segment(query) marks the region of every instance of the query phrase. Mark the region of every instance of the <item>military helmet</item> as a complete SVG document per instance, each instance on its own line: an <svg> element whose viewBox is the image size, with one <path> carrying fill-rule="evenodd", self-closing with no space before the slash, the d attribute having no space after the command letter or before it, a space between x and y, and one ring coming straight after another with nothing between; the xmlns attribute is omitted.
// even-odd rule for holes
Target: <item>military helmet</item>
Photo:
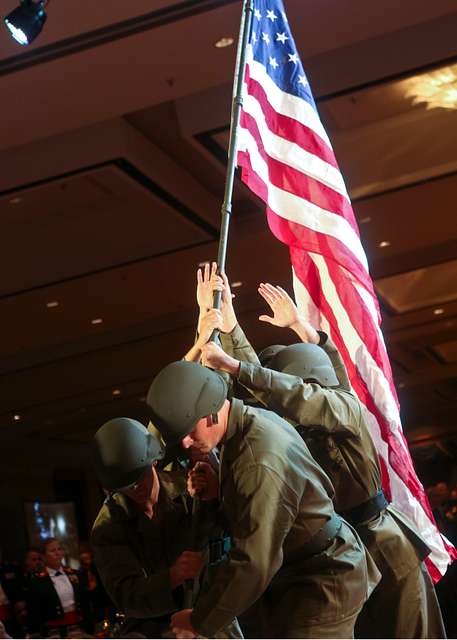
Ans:
<svg viewBox="0 0 457 640"><path fill-rule="evenodd" d="M339 382L332 364L330 358L322 348L315 344L305 343L298 343L286 347L277 353L271 361L270 368L283 373L286 373L300 377L305 380L309 379L313 379L323 386L327 387L338 386Z"/></svg>
<svg viewBox="0 0 457 640"><path fill-rule="evenodd" d="M285 345L271 345L261 351L258 356L260 363L263 367L269 367L272 359L278 353L285 348Z"/></svg>
<svg viewBox="0 0 457 640"><path fill-rule="evenodd" d="M199 364L182 360L170 364L161 370L152 383L148 392L146 401L151 410L152 419L168 446L178 442L192 431L199 420L204 417L219 411L227 397L228 389L227 384L221 375Z"/></svg>
<svg viewBox="0 0 457 640"><path fill-rule="evenodd" d="M164 457L164 448L157 436L150 432L138 421L127 418L115 418L105 423L96 433L94 439L94 453L96 470L103 487L109 491L114 491L128 486L136 482L153 462Z"/></svg>

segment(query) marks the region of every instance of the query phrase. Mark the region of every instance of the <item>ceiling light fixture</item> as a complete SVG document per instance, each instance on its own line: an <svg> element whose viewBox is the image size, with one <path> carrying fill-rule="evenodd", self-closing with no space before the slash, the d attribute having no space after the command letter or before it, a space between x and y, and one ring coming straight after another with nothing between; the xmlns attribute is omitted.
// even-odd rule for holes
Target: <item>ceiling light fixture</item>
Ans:
<svg viewBox="0 0 457 640"><path fill-rule="evenodd" d="M103 319L101 318L94 318L96 319L92 319L91 322L92 325L97 325L103 323Z"/></svg>
<svg viewBox="0 0 457 640"><path fill-rule="evenodd" d="M4 18L4 22L12 37L20 44L25 46L29 44L38 36L42 29L47 17L44 7L48 4L48 0L21 0L21 4Z"/></svg>
<svg viewBox="0 0 457 640"><path fill-rule="evenodd" d="M381 241L378 246L381 248L385 248L390 246L390 241Z"/></svg>
<svg viewBox="0 0 457 640"><path fill-rule="evenodd" d="M223 37L217 41L214 45L217 48L224 48L232 45L234 41L235 40L231 37Z"/></svg>
<svg viewBox="0 0 457 640"><path fill-rule="evenodd" d="M406 97L412 98L413 104L425 104L428 111L434 108L457 109L457 65L444 67L435 71L423 74L417 77L412 78L407 81L407 86Z"/></svg>
<svg viewBox="0 0 457 640"><path fill-rule="evenodd" d="M54 300L55 301L50 301L46 303L46 307L49 308L55 308L59 306L59 302Z"/></svg>
<svg viewBox="0 0 457 640"><path fill-rule="evenodd" d="M238 288L242 286L243 284L244 283L240 281L236 281L232 283L231 284L231 288Z"/></svg>
<svg viewBox="0 0 457 640"><path fill-rule="evenodd" d="M370 216L366 216L366 217L360 219L359 222L361 224L365 224L371 222L371 218Z"/></svg>
<svg viewBox="0 0 457 640"><path fill-rule="evenodd" d="M20 197L15 197L9 200L9 204L16 205L14 204L19 204L22 200L22 198Z"/></svg>
<svg viewBox="0 0 457 640"><path fill-rule="evenodd" d="M13 418L15 422L16 421L20 421L21 419L21 415L17 414L14 414Z"/></svg>
<svg viewBox="0 0 457 640"><path fill-rule="evenodd" d="M115 396L120 396L121 394L121 390L119 389L115 389L112 391L112 395Z"/></svg>
<svg viewBox="0 0 457 640"><path fill-rule="evenodd" d="M435 308L433 312L435 316L436 315L440 315L444 314L444 309L442 308Z"/></svg>

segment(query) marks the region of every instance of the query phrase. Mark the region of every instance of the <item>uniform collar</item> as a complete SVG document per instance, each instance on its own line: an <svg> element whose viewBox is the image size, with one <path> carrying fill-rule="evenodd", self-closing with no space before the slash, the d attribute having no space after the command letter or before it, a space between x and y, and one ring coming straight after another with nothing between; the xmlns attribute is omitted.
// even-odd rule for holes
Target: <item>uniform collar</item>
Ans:
<svg viewBox="0 0 457 640"><path fill-rule="evenodd" d="M58 572L62 575L66 575L65 568L62 566L57 569L53 569L47 566L46 565L46 570L51 578L56 576L57 571Z"/></svg>
<svg viewBox="0 0 457 640"><path fill-rule="evenodd" d="M235 435L242 429L243 419L243 411L244 405L242 401L232 397L230 410L228 420L227 430L223 440L224 445Z"/></svg>

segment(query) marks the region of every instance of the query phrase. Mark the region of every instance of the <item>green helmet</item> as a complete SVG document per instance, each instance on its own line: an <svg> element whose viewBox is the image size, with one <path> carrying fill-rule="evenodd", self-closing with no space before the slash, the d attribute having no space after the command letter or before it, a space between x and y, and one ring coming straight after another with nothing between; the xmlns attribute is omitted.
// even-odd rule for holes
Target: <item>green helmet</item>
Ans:
<svg viewBox="0 0 457 640"><path fill-rule="evenodd" d="M258 355L259 360L262 367L269 367L272 359L278 353L285 348L285 345L272 345L267 347L261 351Z"/></svg>
<svg viewBox="0 0 457 640"><path fill-rule="evenodd" d="M114 491L128 486L136 482L153 462L160 459L164 456L164 449L158 437L149 431L138 421L127 418L117 418L109 421L99 428L94 437L94 453L96 470L103 487L109 491Z"/></svg>
<svg viewBox="0 0 457 640"><path fill-rule="evenodd" d="M309 379L313 379L323 386L327 387L338 386L339 382L331 361L329 357L323 349L316 344L304 343L298 343L286 347L277 353L270 362L270 368L283 373L286 373L300 377L305 380Z"/></svg>
<svg viewBox="0 0 457 640"><path fill-rule="evenodd" d="M196 424L201 418L218 412L227 398L228 388L224 379L217 373L199 364L182 360L170 364L160 371L151 384L146 401L152 411L152 419L155 425L168 445L177 443L192 431Z"/></svg>

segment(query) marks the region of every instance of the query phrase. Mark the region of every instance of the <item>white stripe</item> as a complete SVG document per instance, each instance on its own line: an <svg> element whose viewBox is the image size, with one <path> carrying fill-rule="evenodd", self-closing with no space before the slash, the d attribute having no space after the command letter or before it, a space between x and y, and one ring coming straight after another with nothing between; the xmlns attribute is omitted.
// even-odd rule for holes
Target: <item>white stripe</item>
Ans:
<svg viewBox="0 0 457 640"><path fill-rule="evenodd" d="M276 112L288 117L293 118L312 130L327 144L330 150L332 150L331 143L315 109L305 100L288 93L283 92L275 83L268 74L264 66L253 58L251 45L248 45L247 54L247 63L249 67L250 76L260 84L267 94L270 103Z"/></svg>
<svg viewBox="0 0 457 640"><path fill-rule="evenodd" d="M379 410L393 427L401 423L397 405L391 392L389 383L383 371L377 364L353 326L347 311L340 299L337 291L328 271L326 262L322 256L311 252L310 256L316 265L320 274L323 293L332 308L338 324L339 331L349 352L351 358L367 385L370 394Z"/></svg>
<svg viewBox="0 0 457 640"><path fill-rule="evenodd" d="M361 401L366 420L378 454L383 458L389 473L392 496L392 503L401 511L411 519L426 542L432 550L431 559L441 574L445 574L450 558L442 539L436 529L435 525L431 522L419 501L414 496L406 485L389 464L389 450L387 442L382 438L380 427L375 417ZM315 326L319 327L331 335L330 325L322 310L317 308L305 285L296 275L292 266L294 289L298 308L305 312L305 317ZM402 442L402 437L397 439ZM345 335L341 334L343 339Z"/></svg>
<svg viewBox="0 0 457 640"><path fill-rule="evenodd" d="M257 124L265 150L269 156L323 183L343 196L350 202L342 175L339 170L316 155L305 150L297 144L275 134L269 129L260 103L254 96L246 95L243 105L243 110L254 118Z"/></svg>
<svg viewBox="0 0 457 640"><path fill-rule="evenodd" d="M344 244L348 249L359 261L365 270L368 270L367 260L358 236L346 219L339 215L328 212L307 200L278 188L270 183L267 164L258 152L256 141L247 129L240 126L238 144L238 151L248 151L253 170L267 186L268 192L268 204L276 214L287 220L300 224L313 230L333 237Z"/></svg>

